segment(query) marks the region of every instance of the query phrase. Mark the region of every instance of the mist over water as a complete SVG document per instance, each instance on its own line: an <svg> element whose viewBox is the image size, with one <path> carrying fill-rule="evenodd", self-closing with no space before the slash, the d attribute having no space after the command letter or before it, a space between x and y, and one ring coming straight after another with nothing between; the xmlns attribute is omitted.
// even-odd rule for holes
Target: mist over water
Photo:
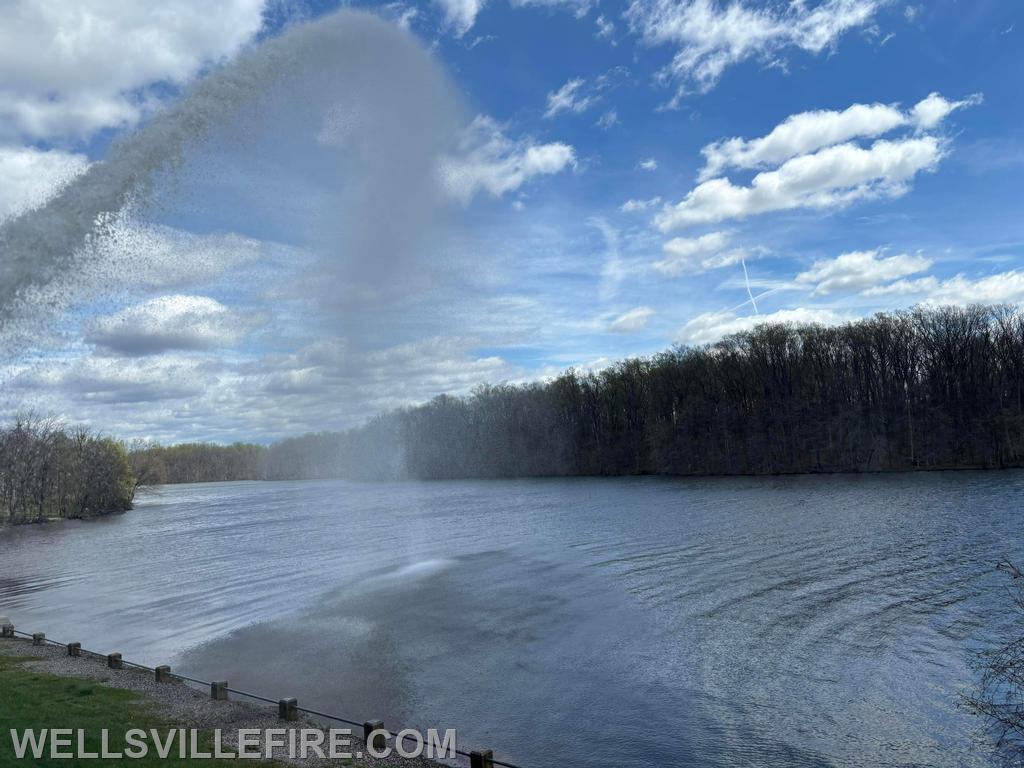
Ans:
<svg viewBox="0 0 1024 768"><path fill-rule="evenodd" d="M209 174L189 161L225 128L241 132L236 143L243 146L254 136L269 137L277 143L314 145L334 209L318 210L301 222L312 231L285 233L314 247L322 257L310 281L323 306L342 312L388 291L405 274L416 273L411 262L421 255L420 239L434 228L442 195L437 183L436 160L451 141L460 110L441 67L411 35L395 25L365 13L343 11L310 23L294 26L275 38L266 40L205 77L134 132L117 139L105 157L65 185L46 203L0 226L0 336L8 352L33 339L47 319L72 305L87 287L90 262L104 258L104 239L116 236L126 211L143 218L180 181L176 173ZM273 198L274 182L267 178L263 204L269 209L289 202ZM247 185L260 197L261 179L250 178Z"/></svg>
<svg viewBox="0 0 1024 768"><path fill-rule="evenodd" d="M407 483L291 482L170 486L140 497L136 511L119 517L0 531L0 557L6 565L0 607L19 627L151 665L168 663L185 674L218 680L358 720L380 717L389 725L458 728L463 746L495 748L496 756L527 766L646 768L653 766L977 766L1000 765L978 720L957 708L957 696L975 683L968 664L972 651L1011 636L1015 617L994 564L1002 557L1024 560L1019 531L1024 472L1004 471L820 477L686 479L636 478Z"/></svg>

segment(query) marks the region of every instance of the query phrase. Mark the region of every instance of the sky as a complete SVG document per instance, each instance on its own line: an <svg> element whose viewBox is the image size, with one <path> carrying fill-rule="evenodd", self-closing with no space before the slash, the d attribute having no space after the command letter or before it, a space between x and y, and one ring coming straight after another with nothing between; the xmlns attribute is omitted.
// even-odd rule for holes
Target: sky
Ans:
<svg viewBox="0 0 1024 768"><path fill-rule="evenodd" d="M366 4L288 0L32 2L0 1L0 419L31 410L128 439L258 441L355 425L379 412L490 384L545 379L566 369L597 370L625 357L708 343L766 321L837 323L918 304L1024 303L1024 231L1020 178L1024 168L1024 6L1007 0L720 2L709 0L439 0Z"/></svg>

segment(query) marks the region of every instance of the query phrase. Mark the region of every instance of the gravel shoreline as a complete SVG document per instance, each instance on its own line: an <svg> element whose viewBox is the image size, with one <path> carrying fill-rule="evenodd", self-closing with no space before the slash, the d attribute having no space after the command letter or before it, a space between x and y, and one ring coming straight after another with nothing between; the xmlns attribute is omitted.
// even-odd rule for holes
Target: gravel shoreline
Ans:
<svg viewBox="0 0 1024 768"><path fill-rule="evenodd" d="M127 667L120 670L107 668L106 659L84 654L79 657L69 657L66 647L49 644L35 646L28 638L1 638L0 655L39 658L25 663L26 668L58 676L87 679L109 687L137 692L157 715L175 723L180 727L206 730L221 729L225 749L237 748L237 732L241 729L285 729L289 731L315 728L326 732L328 728L349 728L352 732L350 752L364 754L355 761L324 758L289 759L285 750L275 750L274 759L280 762L295 765L356 765L371 768L440 768L443 764L423 758L404 758L394 753L386 758L376 758L367 754L361 735L363 730L341 724L327 725L301 713L296 722L286 722L277 718L277 711L270 706L235 700L217 701L211 699L209 691L204 691L178 680L168 683L157 683L153 672Z"/></svg>

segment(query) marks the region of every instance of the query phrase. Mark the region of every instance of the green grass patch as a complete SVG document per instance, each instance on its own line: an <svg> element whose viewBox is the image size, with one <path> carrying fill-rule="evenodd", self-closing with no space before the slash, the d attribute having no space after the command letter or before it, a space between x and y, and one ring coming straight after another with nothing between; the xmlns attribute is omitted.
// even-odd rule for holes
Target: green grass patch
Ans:
<svg viewBox="0 0 1024 768"><path fill-rule="evenodd" d="M213 768L244 765L279 766L278 762L222 759L189 760L177 757L177 741L170 756L163 760L157 756L151 739L147 739L149 755L136 759L50 759L48 742L45 757L16 759L9 730L42 729L82 729L86 731L85 747L88 752L100 753L100 732L106 728L109 734L109 748L113 751L124 751L124 733L131 729L158 729L163 739L170 729L189 725L169 721L155 712L145 698L135 692L106 687L94 681L56 676L35 671L25 666L23 662L35 660L29 657L11 657L0 655L0 766L44 766L56 768L94 768L105 765L146 766L181 766L196 763ZM204 733L200 748L212 752L212 733ZM77 752L76 740L70 749L65 747L62 752Z"/></svg>

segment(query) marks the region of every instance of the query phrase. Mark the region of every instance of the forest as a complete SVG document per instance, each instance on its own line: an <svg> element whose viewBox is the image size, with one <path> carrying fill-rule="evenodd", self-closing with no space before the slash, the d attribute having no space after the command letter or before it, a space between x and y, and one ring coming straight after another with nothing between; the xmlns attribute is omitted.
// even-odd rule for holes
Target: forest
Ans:
<svg viewBox="0 0 1024 768"><path fill-rule="evenodd" d="M1024 312L1007 306L950 306L880 314L840 326L764 324L709 345L675 348L648 358L631 358L594 373L571 370L548 382L483 386L464 397L441 395L427 403L377 416L363 426L343 432L308 434L263 447L256 445L143 446L131 452L132 465L141 482L186 482L217 479L396 478L432 479L537 476L658 474L671 475L757 474L1016 467L1024 462Z"/></svg>
<svg viewBox="0 0 1024 768"><path fill-rule="evenodd" d="M22 417L8 428L0 429L0 523L25 523L57 518L81 518L126 511L131 508L136 487L124 446L116 440L96 435L81 427L70 429L53 420Z"/></svg>

